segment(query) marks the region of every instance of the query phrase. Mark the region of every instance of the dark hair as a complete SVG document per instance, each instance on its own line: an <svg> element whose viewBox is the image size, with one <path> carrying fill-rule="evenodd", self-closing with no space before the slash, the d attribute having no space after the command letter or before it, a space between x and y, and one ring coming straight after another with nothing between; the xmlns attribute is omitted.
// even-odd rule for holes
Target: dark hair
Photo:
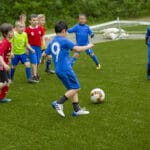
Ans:
<svg viewBox="0 0 150 150"><path fill-rule="evenodd" d="M64 21L60 21L56 23L55 26L55 32L57 33L61 33L63 29L64 31L64 28L67 32L68 27L66 23Z"/></svg>
<svg viewBox="0 0 150 150"><path fill-rule="evenodd" d="M13 30L13 25L8 23L4 23L0 26L0 30L3 36L3 37L7 37L6 36L8 33L9 32Z"/></svg>
<svg viewBox="0 0 150 150"><path fill-rule="evenodd" d="M29 20L32 20L32 18L37 18L39 16L36 14L31 14L29 18Z"/></svg>
<svg viewBox="0 0 150 150"><path fill-rule="evenodd" d="M81 13L81 14L78 15L78 18L81 16L87 17L86 14Z"/></svg>

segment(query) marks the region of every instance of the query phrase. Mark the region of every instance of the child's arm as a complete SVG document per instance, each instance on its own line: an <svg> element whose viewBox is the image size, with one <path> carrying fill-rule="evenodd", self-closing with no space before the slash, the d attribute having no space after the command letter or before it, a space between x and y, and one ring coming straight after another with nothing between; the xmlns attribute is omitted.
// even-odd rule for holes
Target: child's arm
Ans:
<svg viewBox="0 0 150 150"><path fill-rule="evenodd" d="M45 58L46 60L47 55L44 51L42 54L41 60L41 64L44 64Z"/></svg>
<svg viewBox="0 0 150 150"><path fill-rule="evenodd" d="M35 50L27 43L26 45L27 49L28 49L33 53L35 53Z"/></svg>
<svg viewBox="0 0 150 150"><path fill-rule="evenodd" d="M9 70L10 69L9 65L6 64L2 56L0 56L0 62L3 66L5 69L5 70Z"/></svg>
<svg viewBox="0 0 150 150"><path fill-rule="evenodd" d="M95 45L91 44L88 44L87 46L74 46L73 49L74 50L77 52L81 52L91 48Z"/></svg>
<svg viewBox="0 0 150 150"><path fill-rule="evenodd" d="M89 26L89 34L92 39L94 37L94 33L90 28Z"/></svg>
<svg viewBox="0 0 150 150"><path fill-rule="evenodd" d="M72 33L76 32L76 26L72 26L74 27L68 29L67 31L68 33Z"/></svg>

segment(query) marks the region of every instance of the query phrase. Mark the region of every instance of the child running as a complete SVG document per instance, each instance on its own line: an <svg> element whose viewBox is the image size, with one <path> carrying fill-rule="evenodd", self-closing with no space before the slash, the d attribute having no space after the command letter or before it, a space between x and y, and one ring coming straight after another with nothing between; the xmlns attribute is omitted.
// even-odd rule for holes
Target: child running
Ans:
<svg viewBox="0 0 150 150"><path fill-rule="evenodd" d="M79 23L72 27L73 28L68 29L68 33L75 33L76 37L76 41L78 46L85 46L89 44L89 35L92 39L94 36L94 34L90 28L86 23L87 21L87 19L85 14L80 14L78 18ZM94 54L93 49L89 48L91 49L87 49L86 52L86 54L90 56L95 63L96 65L96 69L100 69L101 67L100 63L96 55ZM71 61L71 62L72 67L75 63L80 54L79 52L75 52L75 53L72 58Z"/></svg>
<svg viewBox="0 0 150 150"><path fill-rule="evenodd" d="M6 95L9 89L10 81L11 81L9 75L9 68L10 70L9 63L9 58L11 55L11 43L10 41L13 36L13 26L11 24L5 23L1 25L0 30L2 34L3 38L3 39L0 43L0 102L5 102L3 103L9 102L12 100L8 98L6 98Z"/></svg>
<svg viewBox="0 0 150 150"><path fill-rule="evenodd" d="M30 63L31 61L32 66L33 76L33 80L37 80L35 81L39 82L38 68L39 62L40 64L41 54L41 43L44 33L43 34L43 29L39 26L38 25L38 19L36 14L32 14L29 19L30 25L31 26L28 26L25 30L26 34L27 32L29 43L31 46L35 51L35 53L34 53L31 51L29 51Z"/></svg>
<svg viewBox="0 0 150 150"><path fill-rule="evenodd" d="M13 46L13 51L12 49L13 55L12 61L11 74L10 72L11 76L11 80L13 81L14 77L15 69L16 71L16 67L18 64L20 60L25 66L26 68L26 75L28 83L34 83L38 82L36 80L32 80L31 70L30 67L30 63L26 54L26 48L30 51L32 52L30 53L35 53L35 50L31 48L31 47L28 43L28 38L26 33L24 32L25 26L24 22L16 21L15 26L15 30L14 35L11 41Z"/></svg>
<svg viewBox="0 0 150 150"><path fill-rule="evenodd" d="M47 55L52 55L55 66L55 70L56 74L61 81L64 85L66 87L67 91L59 100L53 102L52 104L53 108L57 111L57 113L63 117L65 117L65 115L63 109L63 104L69 99L71 99L74 110L72 114L72 116L85 115L89 114L89 111L86 110L81 108L79 104L78 95L78 93L80 89L80 85L77 77L75 73L72 68L69 54L70 50L74 50L77 52L79 52L84 51L93 47L93 44L88 44L85 46L75 46L71 41L66 38L67 32L68 27L66 23L62 21L59 21L55 26L56 37L50 42L48 47L46 51L43 54L41 63L43 63L46 56Z"/></svg>
<svg viewBox="0 0 150 150"><path fill-rule="evenodd" d="M45 25L46 21L45 16L44 14L39 14L38 17L38 24L43 30L44 36L46 34L46 30ZM53 74L55 73L55 71L50 69L51 61L52 61L52 57L50 54L48 57L47 55L46 67L45 72ZM51 39L49 38L45 38L47 37L43 36L42 44L41 48L43 52L46 48L46 42L47 42Z"/></svg>

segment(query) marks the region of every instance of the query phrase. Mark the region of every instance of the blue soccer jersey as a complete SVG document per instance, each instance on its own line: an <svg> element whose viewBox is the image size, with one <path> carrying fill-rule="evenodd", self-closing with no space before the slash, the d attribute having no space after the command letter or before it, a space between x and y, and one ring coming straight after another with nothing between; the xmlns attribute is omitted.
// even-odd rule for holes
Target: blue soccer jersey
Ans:
<svg viewBox="0 0 150 150"><path fill-rule="evenodd" d="M69 51L72 50L75 45L71 41L64 37L60 36L56 36L50 43L48 46L47 50L44 52L48 55L52 55L54 61L55 67L56 72L64 71L72 69L71 64L70 58Z"/></svg>
<svg viewBox="0 0 150 150"><path fill-rule="evenodd" d="M68 33L75 33L76 37L77 45L79 46L83 46L89 44L89 36L93 35L94 34L88 25L84 24L85 25L80 24L76 24L76 25L69 29L68 28Z"/></svg>

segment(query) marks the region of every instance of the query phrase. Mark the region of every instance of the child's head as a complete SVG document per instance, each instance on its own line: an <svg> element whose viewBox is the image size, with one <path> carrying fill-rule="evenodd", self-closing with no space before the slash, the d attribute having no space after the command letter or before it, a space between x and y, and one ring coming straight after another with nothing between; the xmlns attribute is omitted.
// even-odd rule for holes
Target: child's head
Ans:
<svg viewBox="0 0 150 150"><path fill-rule="evenodd" d="M36 27L38 24L38 16L35 14L31 14L33 15L30 15L29 21L32 27Z"/></svg>
<svg viewBox="0 0 150 150"><path fill-rule="evenodd" d="M21 14L19 17L20 22L25 23L26 23L26 15L25 14Z"/></svg>
<svg viewBox="0 0 150 150"><path fill-rule="evenodd" d="M44 26L46 21L45 19L45 15L43 14L39 14L38 17L38 24Z"/></svg>
<svg viewBox="0 0 150 150"><path fill-rule="evenodd" d="M61 35L66 36L68 28L67 24L63 21L60 21L56 23L55 26L55 30L56 34L63 34Z"/></svg>
<svg viewBox="0 0 150 150"><path fill-rule="evenodd" d="M87 18L85 14L79 14L78 19L79 24L86 24L87 20Z"/></svg>
<svg viewBox="0 0 150 150"><path fill-rule="evenodd" d="M9 38L10 40L13 36L13 26L11 24L7 23L3 23L0 27L0 30L4 38Z"/></svg>
<svg viewBox="0 0 150 150"><path fill-rule="evenodd" d="M21 34L22 33L24 32L25 27L25 23L18 21L16 21L15 26L16 31Z"/></svg>

